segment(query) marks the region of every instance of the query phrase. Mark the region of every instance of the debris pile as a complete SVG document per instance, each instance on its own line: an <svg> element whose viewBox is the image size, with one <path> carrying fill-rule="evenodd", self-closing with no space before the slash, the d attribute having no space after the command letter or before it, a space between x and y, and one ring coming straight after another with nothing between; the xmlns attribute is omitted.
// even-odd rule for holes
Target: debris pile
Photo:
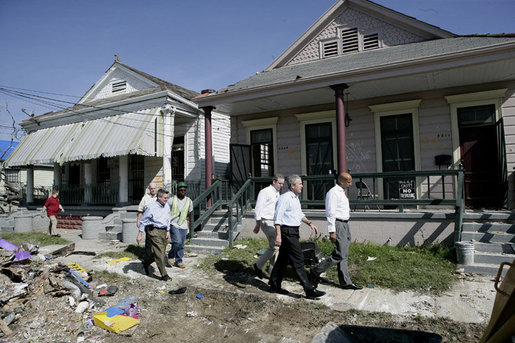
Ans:
<svg viewBox="0 0 515 343"><path fill-rule="evenodd" d="M77 342L87 341L100 342L111 332L131 334L130 328L135 328L139 321L139 310L135 297L126 297L117 303L113 296L117 293L119 287L105 283L100 280L93 280L95 274L85 270L77 263L62 264L54 260L58 256L66 256L73 253L75 245L71 244L46 255L40 254L38 244L27 243L19 247L5 240L0 240L0 342L42 342L46 341ZM116 304L109 307L111 301Z"/></svg>

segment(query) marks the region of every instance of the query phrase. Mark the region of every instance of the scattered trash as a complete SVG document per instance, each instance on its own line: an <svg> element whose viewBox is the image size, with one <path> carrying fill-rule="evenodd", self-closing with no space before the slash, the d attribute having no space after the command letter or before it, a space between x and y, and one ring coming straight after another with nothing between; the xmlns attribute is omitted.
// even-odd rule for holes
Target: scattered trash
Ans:
<svg viewBox="0 0 515 343"><path fill-rule="evenodd" d="M101 296L113 296L118 291L118 287L112 285L112 286L105 287L100 290L98 295Z"/></svg>
<svg viewBox="0 0 515 343"><path fill-rule="evenodd" d="M371 284L367 284L367 287L370 288L375 288L375 284L369 283Z"/></svg>
<svg viewBox="0 0 515 343"><path fill-rule="evenodd" d="M183 287L179 288L175 290L171 290L167 293L172 294L182 294L186 292L187 288L188 287Z"/></svg>
<svg viewBox="0 0 515 343"><path fill-rule="evenodd" d="M114 263L124 261L129 261L132 259L128 257L122 257L124 258L120 258L112 260L106 261L106 263L111 264L109 263Z"/></svg>
<svg viewBox="0 0 515 343"><path fill-rule="evenodd" d="M374 257L368 256L367 261L372 261L377 259L377 257Z"/></svg>
<svg viewBox="0 0 515 343"><path fill-rule="evenodd" d="M199 293L199 294L196 295L197 300L198 299L202 299L204 296L204 295Z"/></svg>
<svg viewBox="0 0 515 343"><path fill-rule="evenodd" d="M137 298L129 296L118 302L115 306L108 308L104 311L94 315L94 325L117 333L121 331L124 331L140 323L139 320L130 316L126 315L126 312L133 312L137 314L139 310L135 303Z"/></svg>
<svg viewBox="0 0 515 343"><path fill-rule="evenodd" d="M234 245L233 248L238 249L243 249L247 248L247 245L237 244L238 245Z"/></svg>
<svg viewBox="0 0 515 343"><path fill-rule="evenodd" d="M196 317L197 315L198 314L194 311L190 311L186 313L186 316L189 317Z"/></svg>
<svg viewBox="0 0 515 343"><path fill-rule="evenodd" d="M77 306L75 310L76 313L82 313L86 311L90 306L90 303L87 301L81 301Z"/></svg>

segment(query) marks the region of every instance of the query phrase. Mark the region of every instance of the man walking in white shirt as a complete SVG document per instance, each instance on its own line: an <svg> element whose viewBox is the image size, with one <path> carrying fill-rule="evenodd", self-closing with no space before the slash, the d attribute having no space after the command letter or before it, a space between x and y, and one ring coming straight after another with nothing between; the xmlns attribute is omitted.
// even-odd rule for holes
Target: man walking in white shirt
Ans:
<svg viewBox="0 0 515 343"><path fill-rule="evenodd" d="M264 277L262 270L265 264L268 260L270 261L269 274L271 273L278 253L279 247L275 246L276 232L273 221L276 203L279 197L281 189L284 183L284 176L280 174L276 174L273 179L272 184L260 191L257 198L254 213L256 224L253 231L255 234L259 233L260 228L268 239L269 245L265 252L261 256L253 266L256 274L260 279Z"/></svg>
<svg viewBox="0 0 515 343"><path fill-rule="evenodd" d="M320 274L332 266L338 263L338 276L340 287L344 289L358 290L363 288L352 283L348 271L348 257L351 240L351 233L348 223L350 216L350 211L349 202L345 192L352 184L352 176L348 173L344 172L339 174L337 184L327 192L325 202L326 216L328 224L329 238L333 242L334 248L332 255L328 257L318 264L310 268L312 282L316 287L320 278Z"/></svg>
<svg viewBox="0 0 515 343"><path fill-rule="evenodd" d="M290 293L281 287L282 281L289 262L291 264L306 294L306 297L310 299L318 299L318 297L325 295L325 292L319 291L313 286L308 277L304 267L304 259L299 239L300 235L299 230L302 222L306 224L316 233L318 233L318 229L305 215L302 211L299 196L302 190L303 186L301 178L297 175L289 175L288 180L289 191L280 196L276 205L276 210L274 218L274 223L276 231L275 245L280 246L279 255L273 269L269 279L270 291L275 293L284 294Z"/></svg>

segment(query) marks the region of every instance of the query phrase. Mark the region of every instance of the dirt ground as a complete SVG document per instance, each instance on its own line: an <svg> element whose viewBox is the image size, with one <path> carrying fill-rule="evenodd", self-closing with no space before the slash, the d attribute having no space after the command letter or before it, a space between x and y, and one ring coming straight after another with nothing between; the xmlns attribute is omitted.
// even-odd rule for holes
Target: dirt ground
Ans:
<svg viewBox="0 0 515 343"><path fill-rule="evenodd" d="M111 342L116 343L137 341L152 342L310 342L330 323L338 325L354 325L424 331L435 333L443 337L443 342L477 342L486 328L494 294L489 291L481 300L477 296L485 292L480 288L470 287L471 277L465 280L466 287L442 296L459 301L459 306L469 306L467 311L477 311L472 317L479 320L453 320L444 314L438 301L424 295L408 294L394 294L387 290L374 289L367 297L383 298L384 303L378 307L361 308L352 304L352 297L349 292L324 284L319 288L329 293L319 301L306 299L298 282L289 282L284 285L292 295L269 294L266 280L256 279L249 268L243 265L240 272L230 274L222 272L206 273L195 267L200 262L199 257L185 259L187 269L167 268L173 281L165 282L144 275L140 261L131 261L108 264L106 259L95 259L91 256L76 254L46 262L55 264L59 262L76 262L86 269L103 270L121 275L108 284L115 284L119 289L115 296L102 298L107 304L90 308L85 313L77 313L68 296L56 297L45 293L44 281L39 279L37 275L29 285L30 300L22 304L12 303L11 310L20 305L19 318L8 327L14 331L10 337L0 337L0 342ZM135 296L140 310L140 323L132 329L116 334L92 325L88 321L95 314L128 296ZM93 272L92 284L105 283L104 274L97 272L98 279ZM408 298L410 303L409 309L395 303ZM186 286L186 292L182 294L168 294L172 291ZM113 243L111 247L104 247L106 251L124 248ZM386 308L388 302L393 303Z"/></svg>

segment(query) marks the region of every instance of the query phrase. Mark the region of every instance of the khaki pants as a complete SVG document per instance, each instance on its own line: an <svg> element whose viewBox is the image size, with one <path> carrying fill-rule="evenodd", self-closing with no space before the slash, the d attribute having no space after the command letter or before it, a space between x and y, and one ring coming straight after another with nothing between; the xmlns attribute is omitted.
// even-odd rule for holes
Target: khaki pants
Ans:
<svg viewBox="0 0 515 343"><path fill-rule="evenodd" d="M270 265L268 269L268 273L270 274L277 259L279 248L278 246L275 246L276 230L273 224L273 220L262 220L261 225L261 229L267 238L269 243L267 250L263 253L256 263L257 267L261 270L268 260L270 261Z"/></svg>
<svg viewBox="0 0 515 343"><path fill-rule="evenodd" d="M52 235L56 235L57 233L56 228L57 230L57 217L55 216L49 216L50 221L48 229L49 229L49 234Z"/></svg>
<svg viewBox="0 0 515 343"><path fill-rule="evenodd" d="M153 262L155 262L162 276L168 275L167 274L164 258L165 252L168 242L166 238L167 230L155 228L151 230L146 230L146 234L150 239L152 255L151 258L147 257L144 263L149 265Z"/></svg>

